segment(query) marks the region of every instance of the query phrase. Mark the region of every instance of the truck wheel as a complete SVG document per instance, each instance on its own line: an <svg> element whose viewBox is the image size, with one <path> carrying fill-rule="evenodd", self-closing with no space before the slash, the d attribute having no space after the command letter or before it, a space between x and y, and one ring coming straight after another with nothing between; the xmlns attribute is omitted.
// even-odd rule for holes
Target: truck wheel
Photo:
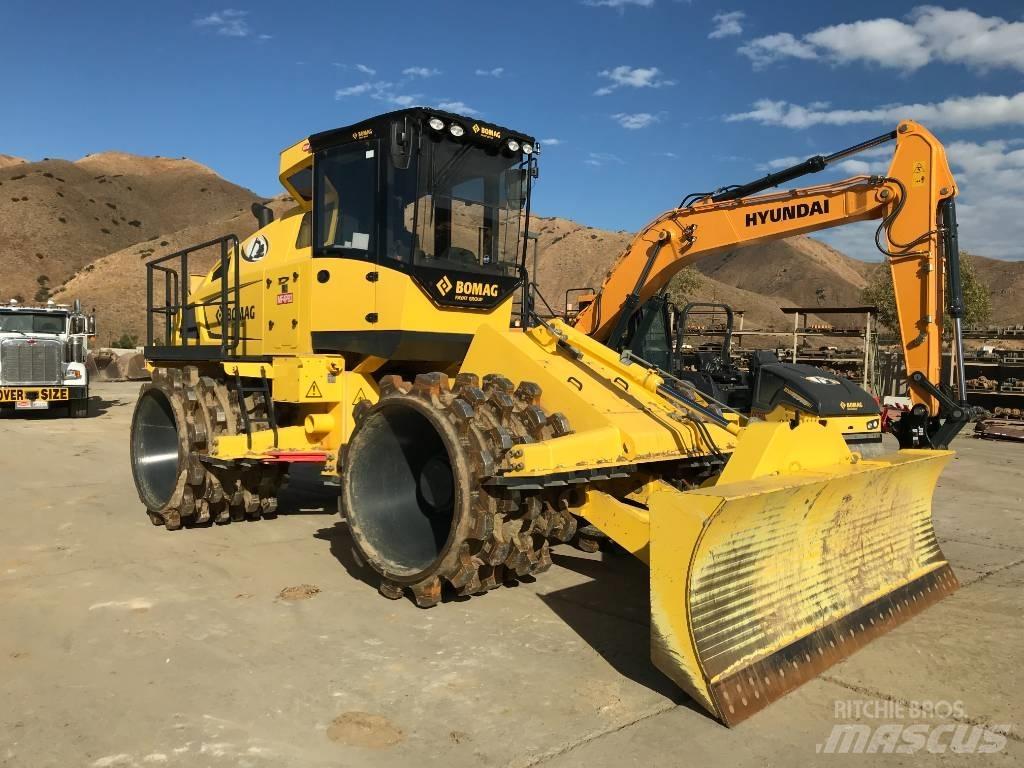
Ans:
<svg viewBox="0 0 1024 768"><path fill-rule="evenodd" d="M71 418L85 418L89 416L89 395L87 390L84 397L80 399L70 400L68 407L68 413Z"/></svg>

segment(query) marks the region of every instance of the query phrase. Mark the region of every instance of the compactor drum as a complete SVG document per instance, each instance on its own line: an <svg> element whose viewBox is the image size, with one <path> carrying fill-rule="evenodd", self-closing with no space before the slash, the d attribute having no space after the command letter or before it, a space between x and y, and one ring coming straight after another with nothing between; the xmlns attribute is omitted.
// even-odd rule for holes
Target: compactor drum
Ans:
<svg viewBox="0 0 1024 768"><path fill-rule="evenodd" d="M341 510L363 561L378 574L381 594L433 607L447 595L474 595L548 570L552 546L569 541L592 551L606 538L650 565L652 661L708 710L728 724L737 722L957 586L931 529L931 496L949 451L922 448L869 457L850 449L837 425L811 418L755 421L724 411L653 367L623 356L575 326L536 317L523 263L537 148L526 134L436 110L416 107L312 136L281 153L281 180L296 206L278 219L264 206L253 206L261 229L243 242L230 235L149 263L148 360L155 375L142 389L132 424L131 455L136 486L152 521L169 529L274 516L278 491L292 463L314 463L341 491ZM915 173L941 177L938 153ZM928 424L947 422L937 410Z"/></svg>

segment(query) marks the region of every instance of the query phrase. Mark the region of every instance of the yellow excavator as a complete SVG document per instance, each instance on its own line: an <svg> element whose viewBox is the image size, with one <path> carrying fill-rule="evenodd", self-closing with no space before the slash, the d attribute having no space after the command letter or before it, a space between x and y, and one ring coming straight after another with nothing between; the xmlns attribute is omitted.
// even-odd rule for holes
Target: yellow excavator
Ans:
<svg viewBox="0 0 1024 768"><path fill-rule="evenodd" d="M341 510L363 561L378 574L381 594L432 607L447 595L474 595L549 569L551 544L571 541L580 525L592 525L650 566L651 660L701 705L728 725L738 722L959 586L931 527L931 496L950 451L927 447L868 457L850 448L836 427L819 419L749 420L714 406L660 370L619 353L586 333L600 323L548 321L533 312L524 260L538 148L529 134L431 108L411 108L310 136L281 152L280 179L296 206L281 217L254 205L260 229L242 242L232 234L147 263L147 356L154 378L141 389L130 429L131 464L139 496L153 523L171 529L274 516L278 489L294 463L314 463L341 491ZM890 176L798 201L712 196L662 216L641 235L658 251L646 268L654 276L676 267L685 251L736 241L731 226L775 231L796 216L812 229L819 217L884 216L911 369L936 382L943 269L954 262L953 184L941 146L923 127L904 121L895 135L896 157ZM939 433L952 423L931 384L919 384L920 445L943 442ZM190 274L204 255L214 250L213 268ZM697 227L685 211L706 210Z"/></svg>

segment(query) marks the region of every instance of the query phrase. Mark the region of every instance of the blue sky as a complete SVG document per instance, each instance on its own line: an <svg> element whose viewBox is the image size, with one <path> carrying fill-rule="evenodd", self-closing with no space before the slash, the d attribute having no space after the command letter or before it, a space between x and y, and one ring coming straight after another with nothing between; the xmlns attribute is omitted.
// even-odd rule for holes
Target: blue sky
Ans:
<svg viewBox="0 0 1024 768"><path fill-rule="evenodd" d="M1020 2L918 3L722 2L663 0L522 0L518 2L274 2L228 0L208 3L2 0L0 152L36 159L46 156L75 159L87 153L115 149L151 155L189 156L263 195L277 194L277 151L306 135L412 103L446 105L535 135L542 140L541 174L534 210L609 229L636 229L690 192L746 181L789 159L835 150L890 130L901 116L919 117L946 143L963 192L960 216L963 247L988 255L1024 260L1024 16ZM875 259L870 227L856 226L834 231L823 238L857 257ZM883 156L833 170L831 179L885 166Z"/></svg>

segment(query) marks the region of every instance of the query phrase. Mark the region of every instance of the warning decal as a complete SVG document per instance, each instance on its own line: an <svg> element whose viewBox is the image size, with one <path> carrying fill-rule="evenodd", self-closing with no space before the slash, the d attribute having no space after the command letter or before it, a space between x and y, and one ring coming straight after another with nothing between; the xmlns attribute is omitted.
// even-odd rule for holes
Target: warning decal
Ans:
<svg viewBox="0 0 1024 768"><path fill-rule="evenodd" d="M309 389L306 394L306 398L315 398L319 399L323 397L321 392L315 380L311 385Z"/></svg>

